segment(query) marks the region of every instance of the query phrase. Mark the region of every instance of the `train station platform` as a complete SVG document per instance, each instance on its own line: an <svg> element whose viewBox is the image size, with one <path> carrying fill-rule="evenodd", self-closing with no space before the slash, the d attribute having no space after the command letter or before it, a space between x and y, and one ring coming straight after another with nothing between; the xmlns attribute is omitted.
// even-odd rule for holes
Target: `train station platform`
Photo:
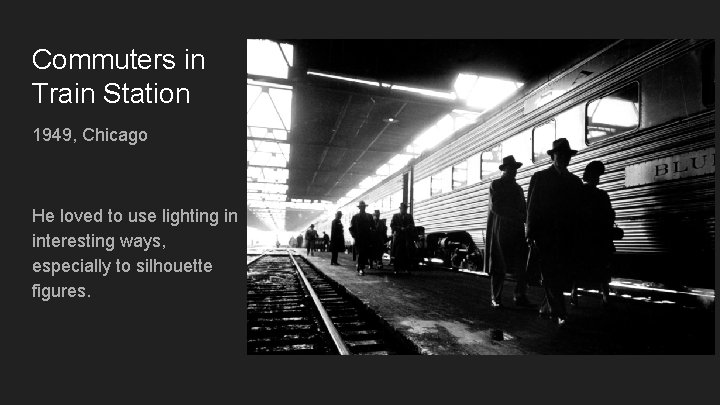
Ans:
<svg viewBox="0 0 720 405"><path fill-rule="evenodd" d="M455 271L426 268L407 274L394 274L387 265L384 270L366 270L364 277L358 275L351 255L340 253L339 266L330 266L330 252L316 252L314 256L307 257L304 249L295 249L296 253L306 257L313 265L358 298L396 330L407 338L424 354L446 355L491 354L715 354L714 292L712 302L692 307L667 299L648 299L613 285L613 302L609 309L603 308L599 295L590 290L581 292L578 307L570 306L567 300L568 322L561 327L550 320L538 317L538 308L518 307L512 303L513 281L506 281L502 309L492 309L489 304L489 277ZM542 288L530 285L527 295L532 303L539 304L544 296Z"/></svg>

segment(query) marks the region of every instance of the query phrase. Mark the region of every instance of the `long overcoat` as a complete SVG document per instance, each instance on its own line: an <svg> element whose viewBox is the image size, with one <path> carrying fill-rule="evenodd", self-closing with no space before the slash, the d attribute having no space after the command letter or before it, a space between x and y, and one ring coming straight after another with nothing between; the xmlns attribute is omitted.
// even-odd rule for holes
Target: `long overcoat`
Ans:
<svg viewBox="0 0 720 405"><path fill-rule="evenodd" d="M539 251L541 266L541 273L544 284L554 282L567 283L570 270L577 264L578 256L579 216L582 182L577 176L568 172L560 173L555 167L551 166L543 170L537 172L531 177L528 194L527 237L536 241Z"/></svg>
<svg viewBox="0 0 720 405"><path fill-rule="evenodd" d="M314 247L315 240L319 237L316 230L308 228L306 231L305 236L306 245L309 246Z"/></svg>
<svg viewBox="0 0 720 405"><path fill-rule="evenodd" d="M357 249L358 253L369 254L372 243L374 229L373 218L371 214L367 213L358 213L353 216L351 220L351 225L349 229L352 236L355 240L355 246Z"/></svg>
<svg viewBox="0 0 720 405"><path fill-rule="evenodd" d="M409 214L395 213L391 220L392 240L392 255L394 258L396 264L404 264L409 263L414 255L415 227L413 216Z"/></svg>
<svg viewBox="0 0 720 405"><path fill-rule="evenodd" d="M485 263L485 267L490 274L503 274L507 272L517 273L523 271L527 255L525 236L526 204L522 188L515 182L514 178L504 176L492 182L489 189L490 199L489 197Z"/></svg>
<svg viewBox="0 0 720 405"><path fill-rule="evenodd" d="M343 252L345 249L345 243L343 225L340 219L334 219L331 224L330 250L332 252Z"/></svg>
<svg viewBox="0 0 720 405"><path fill-rule="evenodd" d="M609 263L615 248L612 238L612 230L615 218L615 213L613 209L607 192L589 184L585 184L582 188L581 221L582 226L581 233L582 273L578 275L580 279L593 281L610 282Z"/></svg>
<svg viewBox="0 0 720 405"><path fill-rule="evenodd" d="M385 250L385 245L387 241L387 226L384 219L379 219L378 221L374 221L374 225L375 229L374 234L374 239L372 245L373 252L376 257L381 257Z"/></svg>

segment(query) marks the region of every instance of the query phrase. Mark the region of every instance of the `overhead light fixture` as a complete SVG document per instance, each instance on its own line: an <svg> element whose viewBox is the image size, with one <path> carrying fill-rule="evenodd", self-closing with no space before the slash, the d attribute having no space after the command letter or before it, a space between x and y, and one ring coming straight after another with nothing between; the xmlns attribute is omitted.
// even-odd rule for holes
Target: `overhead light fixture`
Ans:
<svg viewBox="0 0 720 405"><path fill-rule="evenodd" d="M383 119L384 122L389 123L397 123L400 121L396 119L395 119L391 117L389 118L387 118Z"/></svg>

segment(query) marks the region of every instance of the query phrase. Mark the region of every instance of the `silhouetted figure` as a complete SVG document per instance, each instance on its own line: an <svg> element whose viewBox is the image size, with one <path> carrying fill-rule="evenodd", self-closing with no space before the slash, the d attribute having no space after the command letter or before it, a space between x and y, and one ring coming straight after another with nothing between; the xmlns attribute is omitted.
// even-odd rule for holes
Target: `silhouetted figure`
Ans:
<svg viewBox="0 0 720 405"><path fill-rule="evenodd" d="M330 242L330 238L323 230L322 245L322 251L324 252L328 250L329 240Z"/></svg>
<svg viewBox="0 0 720 405"><path fill-rule="evenodd" d="M306 254L309 256L314 256L315 248L315 241L318 237L317 231L314 228L314 224L311 224L308 230L306 230L305 236L307 252Z"/></svg>
<svg viewBox="0 0 720 405"><path fill-rule="evenodd" d="M584 282L599 283L602 296L603 304L607 306L609 302L610 264L615 248L612 237L612 230L615 219L615 213L613 209L607 192L597 187L600 181L600 177L605 171L604 163L598 161L592 161L586 166L583 176L585 183L582 188L581 219L582 226L580 251L582 255L580 268L581 272L575 274L570 301L574 305L578 305L577 288L577 281Z"/></svg>
<svg viewBox="0 0 720 405"><path fill-rule="evenodd" d="M382 257L385 250L385 244L387 241L387 227L384 219L380 219L380 210L374 210L373 217L373 224L375 229L372 247L373 252L372 259L370 266L376 265L378 269L382 269Z"/></svg>
<svg viewBox="0 0 720 405"><path fill-rule="evenodd" d="M413 262L415 255L415 247L414 243L416 238L415 227L414 221L411 215L407 213L408 206L406 202L402 202L399 207L401 212L393 215L391 222L392 238L393 238L392 247L392 254L395 272L404 271L409 273L410 269L414 263Z"/></svg>
<svg viewBox="0 0 720 405"><path fill-rule="evenodd" d="M299 234L297 238L297 248L302 248L304 239L303 238L302 234Z"/></svg>
<svg viewBox="0 0 720 405"><path fill-rule="evenodd" d="M351 225L349 229L352 236L355 240L355 248L357 252L357 270L359 275L363 276L365 267L370 259L372 254L371 249L371 245L374 232L373 219L371 214L365 212L366 204L364 201L360 201L358 207L361 211L352 217L351 221Z"/></svg>
<svg viewBox="0 0 720 405"><path fill-rule="evenodd" d="M486 267L491 279L491 307L500 308L505 275L509 272L516 275L517 281L514 293L514 302L518 305L528 306L530 304L526 296L527 285L525 268L527 253L525 237L526 205L523 190L515 181L517 170L523 164L515 161L513 154L503 158L503 163L499 168L503 173L501 177L493 181L489 188L489 195L486 255L485 253Z"/></svg>
<svg viewBox="0 0 720 405"><path fill-rule="evenodd" d="M567 286L569 274L576 261L576 252L578 231L577 227L579 200L582 184L581 180L567 170L570 158L578 152L570 148L568 141L564 137L553 141L552 148L546 152L552 157L552 165L546 169L536 172L531 178L528 195L527 239L529 245L534 245L539 250L542 284L545 290L545 298L539 313L544 316L550 316L562 326L567 321L563 291Z"/></svg>
<svg viewBox="0 0 720 405"><path fill-rule="evenodd" d="M337 211L335 215L335 219L332 221L331 226L330 249L331 253L331 265L339 265L338 260L338 253L345 250L345 245L343 225L341 221L342 213L341 211Z"/></svg>

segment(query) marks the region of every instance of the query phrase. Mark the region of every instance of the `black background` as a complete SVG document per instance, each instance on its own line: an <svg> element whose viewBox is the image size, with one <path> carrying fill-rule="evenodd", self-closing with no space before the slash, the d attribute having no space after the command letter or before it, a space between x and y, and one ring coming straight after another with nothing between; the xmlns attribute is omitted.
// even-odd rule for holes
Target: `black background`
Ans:
<svg viewBox="0 0 720 405"><path fill-rule="evenodd" d="M3 96L3 182L2 348L5 395L21 395L26 403L75 400L102 404L120 398L134 402L175 402L220 403L261 400L271 402L310 400L425 402L443 403L496 401L517 402L568 400L586 402L634 401L671 403L705 400L715 392L716 357L507 357L379 358L277 357L245 356L245 231L243 222L233 226L184 225L176 230L163 224L122 226L97 225L69 226L32 224L32 208L87 210L233 209L239 212L245 195L242 179L242 72L246 37L493 38L715 37L714 12L701 6L681 9L654 4L652 11L640 5L629 11L627 2L592 8L592 4L488 4L463 5L410 3L395 7L386 2L354 4L328 2L320 5L276 3L221 9L208 3L154 10L115 4L106 8L51 8L38 5L4 12ZM205 258L213 260L214 270L208 274L129 274L58 276L32 273L31 263L46 256L72 259L90 255L91 250L32 250L31 233L158 235L168 245L163 257L177 259ZM172 71L39 71L32 66L32 54L38 47L65 54L106 52L173 53L179 65ZM78 134L85 126L148 130L152 137L145 145L35 143L34 127L71 127ZM141 87L147 82L190 88L191 104L110 105L101 100L104 85L111 81ZM32 81L48 82L58 87L79 85L96 88L95 105L37 104ZM44 285L85 285L92 297L44 302L32 298L31 285L38 282ZM185 48L205 55L205 70L185 71L181 62Z"/></svg>

